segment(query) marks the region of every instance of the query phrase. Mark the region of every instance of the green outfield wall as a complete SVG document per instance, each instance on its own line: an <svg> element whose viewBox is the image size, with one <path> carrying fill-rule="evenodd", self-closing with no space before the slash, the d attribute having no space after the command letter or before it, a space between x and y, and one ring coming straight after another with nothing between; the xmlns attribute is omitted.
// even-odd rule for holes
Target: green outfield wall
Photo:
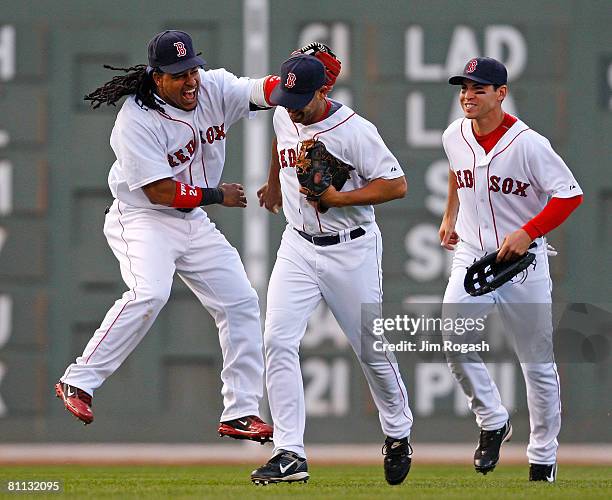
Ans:
<svg viewBox="0 0 612 500"><path fill-rule="evenodd" d="M384 240L383 264L386 303L440 302L447 279L451 255L439 247L437 231L444 206L448 167L441 144L441 132L459 113L455 90L445 80L475 54L494 56L506 63L510 75L508 109L546 137L569 165L586 194L583 206L549 238L560 254L551 260L555 302L612 303L612 175L612 6L608 0L483 2L477 1L256 1L227 0L223 2L178 0L168 3L105 0L101 2L19 0L0 4L0 441L156 441L207 442L217 440L215 431L221 409L220 381L221 357L214 322L179 279L175 282L171 299L140 346L95 395L96 424L84 428L70 418L54 395L53 384L82 349L108 309L125 290L116 261L102 234L104 210L111 200L106 178L114 157L108 142L117 108L89 109L82 96L113 76L101 65L127 66L146 62L146 44L153 34L168 28L188 30L211 68L221 67L244 75L245 18L267 12L269 72L275 72L293 49L314 40L329 44L343 61L343 72L331 96L350 105L375 124L405 170L409 186L407 197L375 209ZM377 414L354 355L328 311L323 307L316 312L302 347L309 442L381 441ZM598 356L559 364L564 418L562 441L611 441L612 344L598 344ZM425 441L473 441L477 429L447 368L416 357L401 363L415 418L413 439ZM504 399L512 411L518 441L528 438L528 419L520 367L509 361L493 367ZM224 181L246 182L249 155L243 123L229 131ZM241 253L249 249L245 228L251 223L244 211L214 207L208 213ZM260 270L270 271L285 223L281 215L267 219L267 230L258 236L267 240L268 253ZM609 336L612 326L604 317L597 333ZM249 204L256 204L255 186L249 186ZM256 286L264 303L266 281Z"/></svg>

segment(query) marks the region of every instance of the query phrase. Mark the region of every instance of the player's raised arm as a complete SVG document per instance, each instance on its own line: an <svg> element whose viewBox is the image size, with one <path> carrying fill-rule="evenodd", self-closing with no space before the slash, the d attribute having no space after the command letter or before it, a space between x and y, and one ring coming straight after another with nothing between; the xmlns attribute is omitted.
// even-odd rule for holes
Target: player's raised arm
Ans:
<svg viewBox="0 0 612 500"><path fill-rule="evenodd" d="M274 105L270 97L271 93L278 84L281 78L276 75L270 75L259 79L253 80L249 102L251 112L252 111L267 110L271 109Z"/></svg>
<svg viewBox="0 0 612 500"><path fill-rule="evenodd" d="M312 42L293 52L292 55L298 55L302 54L311 55L317 58L325 66L325 92L327 93L331 92L336 81L341 72L341 62L333 51L326 45L319 42Z"/></svg>
<svg viewBox="0 0 612 500"><path fill-rule="evenodd" d="M325 93L329 93L332 89L341 71L341 62L327 45L317 42L312 42L293 52L292 55L300 55L305 54L314 56L325 66ZM250 109L254 111L270 109L276 104L271 96L272 92L280 82L280 77L276 75L269 75L263 78L255 80L251 91L250 102Z"/></svg>
<svg viewBox="0 0 612 500"><path fill-rule="evenodd" d="M458 235L455 231L455 226L459 209L459 200L457 192L457 187L456 178L454 172L449 167L448 180L448 192L446 208L443 217L439 231L441 246L449 250L454 250L454 246L460 241Z"/></svg>

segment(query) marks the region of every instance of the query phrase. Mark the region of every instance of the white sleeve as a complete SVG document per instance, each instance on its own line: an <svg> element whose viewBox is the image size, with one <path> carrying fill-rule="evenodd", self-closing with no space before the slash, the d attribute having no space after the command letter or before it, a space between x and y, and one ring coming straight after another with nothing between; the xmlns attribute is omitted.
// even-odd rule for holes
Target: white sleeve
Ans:
<svg viewBox="0 0 612 500"><path fill-rule="evenodd" d="M288 127L292 134L295 130L294 125L289 116L287 111L284 107L280 106L275 106L273 113L273 118L272 122L274 131L277 136L281 135Z"/></svg>
<svg viewBox="0 0 612 500"><path fill-rule="evenodd" d="M442 136L442 144L446 157L448 161L449 169L454 172L455 171L451 163L451 158L448 151L447 146L447 138L449 134L449 129L447 128L444 132Z"/></svg>
<svg viewBox="0 0 612 500"><path fill-rule="evenodd" d="M353 165L359 175L369 181L380 178L387 179L395 179L405 175L398 161L388 148L379 134L376 127L371 123L360 117L356 117L358 121L355 123L356 127L352 130L353 134L353 142L355 150L353 161Z"/></svg>
<svg viewBox="0 0 612 500"><path fill-rule="evenodd" d="M221 87L224 117L226 126L228 128L242 118L246 118L250 116L250 97L254 80L246 77L238 77L222 68L212 71L219 82Z"/></svg>
<svg viewBox="0 0 612 500"><path fill-rule="evenodd" d="M444 151L448 161L449 167L454 173L456 170L453 166L449 152L449 145L452 146L454 137L461 133L456 130L461 128L463 119L460 118L451 123L445 130L442 135L442 143Z"/></svg>
<svg viewBox="0 0 612 500"><path fill-rule="evenodd" d="M165 178L172 178L174 174L167 160L167 153L154 132L147 127L144 122L135 120L125 121L118 119L111 135L111 146L120 164L130 191L137 189L152 182Z"/></svg>
<svg viewBox="0 0 612 500"><path fill-rule="evenodd" d="M274 110L273 115L273 128L276 135L278 135L278 130L280 130L280 122L281 118L280 117L280 113L285 109L277 105Z"/></svg>
<svg viewBox="0 0 612 500"><path fill-rule="evenodd" d="M583 194L582 190L568 167L563 160L553 149L549 141L542 136L534 132L530 138L530 146L527 152L527 163L532 176L532 182L550 197L565 198L570 198Z"/></svg>

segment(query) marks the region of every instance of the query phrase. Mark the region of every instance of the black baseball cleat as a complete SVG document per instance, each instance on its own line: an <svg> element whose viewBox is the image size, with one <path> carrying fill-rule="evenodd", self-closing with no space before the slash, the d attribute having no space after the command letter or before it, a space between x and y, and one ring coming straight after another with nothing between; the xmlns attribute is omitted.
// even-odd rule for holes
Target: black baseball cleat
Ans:
<svg viewBox="0 0 612 500"><path fill-rule="evenodd" d="M274 483L285 482L289 483L296 482L307 482L309 478L307 463L306 459L299 456L295 453L289 451L281 450L278 454L272 457L266 464L255 470L251 474L251 481L256 485L266 485L270 483Z"/></svg>
<svg viewBox="0 0 612 500"><path fill-rule="evenodd" d="M509 419L504 426L496 430L489 431L481 430L480 434L479 445L474 454L474 466L476 471L485 475L489 472L493 470L498 462L500 450L502 443L509 441L512 435L512 427Z"/></svg>
<svg viewBox="0 0 612 500"><path fill-rule="evenodd" d="M406 438L398 439L387 437L382 449L382 453L384 456L384 471L386 481L391 485L397 485L402 483L408 474L411 466L411 460L412 450L411 446Z"/></svg>
<svg viewBox="0 0 612 500"><path fill-rule="evenodd" d="M530 463L529 470L529 481L545 481L550 483L554 483L556 479L557 473L557 464L542 464Z"/></svg>

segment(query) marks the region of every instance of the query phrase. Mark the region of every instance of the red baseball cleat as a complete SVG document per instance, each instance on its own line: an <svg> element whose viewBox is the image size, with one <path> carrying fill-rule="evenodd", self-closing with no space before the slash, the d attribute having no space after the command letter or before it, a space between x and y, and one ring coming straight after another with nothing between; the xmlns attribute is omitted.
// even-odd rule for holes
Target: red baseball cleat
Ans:
<svg viewBox="0 0 612 500"><path fill-rule="evenodd" d="M273 427L263 421L257 416L252 415L224 422L220 422L218 429L220 437L226 436L237 439L246 439L259 442L263 444L272 440L273 432Z"/></svg>
<svg viewBox="0 0 612 500"><path fill-rule="evenodd" d="M83 390L60 381L55 386L56 394L63 402L66 409L76 417L82 421L85 425L90 424L95 419L91 408L92 404L92 396L91 396Z"/></svg>

